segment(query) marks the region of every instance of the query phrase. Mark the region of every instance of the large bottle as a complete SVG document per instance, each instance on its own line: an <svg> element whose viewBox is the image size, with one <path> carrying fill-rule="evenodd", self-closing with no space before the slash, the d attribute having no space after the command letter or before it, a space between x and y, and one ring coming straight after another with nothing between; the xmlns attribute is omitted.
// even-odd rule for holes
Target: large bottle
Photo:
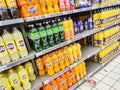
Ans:
<svg viewBox="0 0 120 90"><path fill-rule="evenodd" d="M7 51L6 47L2 38L0 36L0 60L1 64L5 65L6 64L10 63L10 61L11 61Z"/></svg>
<svg viewBox="0 0 120 90"><path fill-rule="evenodd" d="M73 20L69 17L68 21L70 32L71 39L72 38L74 38L74 33L73 24Z"/></svg>
<svg viewBox="0 0 120 90"><path fill-rule="evenodd" d="M52 6L53 4L52 0L46 0L47 8L48 14L50 14L54 13L54 10Z"/></svg>
<svg viewBox="0 0 120 90"><path fill-rule="evenodd" d="M31 82L35 80L36 79L36 75L35 75L33 66L31 62L26 62L24 66L25 66L25 68L28 72L29 77Z"/></svg>
<svg viewBox="0 0 120 90"><path fill-rule="evenodd" d="M14 41L15 38L13 38L12 34L7 31L7 29L2 30L4 31L2 35L2 37L4 41L6 46L11 59L13 60L11 61L18 60L20 57L18 53L18 51Z"/></svg>
<svg viewBox="0 0 120 90"><path fill-rule="evenodd" d="M13 27L13 32L12 33L13 37L15 40L16 46L17 44L18 51L21 57L25 57L28 56L28 52L26 46L21 32L15 27Z"/></svg>
<svg viewBox="0 0 120 90"><path fill-rule="evenodd" d="M42 14L47 14L46 4L46 0L39 0L40 2L40 3Z"/></svg>
<svg viewBox="0 0 120 90"><path fill-rule="evenodd" d="M24 89L27 90L29 90L31 88L31 84L29 80L29 76L27 70L21 65L20 65L16 67L17 72L19 76L19 77Z"/></svg>
<svg viewBox="0 0 120 90"><path fill-rule="evenodd" d="M60 10L58 4L58 0L52 0L53 4L54 13L60 12Z"/></svg>
<svg viewBox="0 0 120 90"><path fill-rule="evenodd" d="M14 89L15 90L23 90L23 89L20 82L18 74L12 69L11 68L8 72L8 77L11 85Z"/></svg>
<svg viewBox="0 0 120 90"><path fill-rule="evenodd" d="M0 73L0 90L12 90L12 88L8 79L5 74L6 73Z"/></svg>

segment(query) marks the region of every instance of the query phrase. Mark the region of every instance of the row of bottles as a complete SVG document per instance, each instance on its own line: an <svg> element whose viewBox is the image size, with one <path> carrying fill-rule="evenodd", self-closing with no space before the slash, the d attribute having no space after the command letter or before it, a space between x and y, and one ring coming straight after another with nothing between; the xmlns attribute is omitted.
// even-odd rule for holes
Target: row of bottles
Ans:
<svg viewBox="0 0 120 90"><path fill-rule="evenodd" d="M0 85L2 90L30 90L31 88L31 82L32 82L36 79L36 75L34 73L34 69L31 62L27 62L23 65L20 65L12 69L10 69L1 73L0 74Z"/></svg>
<svg viewBox="0 0 120 90"><path fill-rule="evenodd" d="M118 0L92 0L92 6L101 6L110 5L108 4L112 5L113 3L113 5L117 3Z"/></svg>
<svg viewBox="0 0 120 90"><path fill-rule="evenodd" d="M74 38L73 20L69 17L68 19L64 18L64 20L57 19L49 21L48 21L41 23L31 24L27 26L28 32L27 34L32 47L36 52L38 52L48 48L65 41L65 40L69 40L73 38Z"/></svg>
<svg viewBox="0 0 120 90"><path fill-rule="evenodd" d="M95 55L94 55L92 60L95 60L93 61L98 62L102 64L103 63L108 60L112 57L118 52L119 52L119 46L120 48L119 43L118 41L113 44L102 50Z"/></svg>
<svg viewBox="0 0 120 90"><path fill-rule="evenodd" d="M69 87L73 85L75 83L81 79L86 76L86 66L85 62L80 63L79 65L72 69L68 71L62 75L61 75L54 80L50 81L48 84L43 86L43 90L67 90L68 88Z"/></svg>
<svg viewBox="0 0 120 90"><path fill-rule="evenodd" d="M93 19L93 27L95 28L99 28L103 27L108 26L115 23L115 22L119 22L120 18L120 7L118 6L114 7L106 8L99 10L95 10L93 13L93 17L92 15Z"/></svg>
<svg viewBox="0 0 120 90"><path fill-rule="evenodd" d="M100 47L114 41L114 40L119 39L120 35L120 27L119 26L115 26L115 27L110 28L104 31L102 31L98 33L94 34L94 46L99 46Z"/></svg>
<svg viewBox="0 0 120 90"><path fill-rule="evenodd" d="M81 49L81 47L79 43L76 43L72 44L68 46L66 46L62 48L47 54L42 56L43 57L36 58L36 62L38 70L39 70L39 74L40 76L44 76L45 74L46 73L51 76L60 71L61 70L65 69L65 67L67 67L74 63L75 62L76 62L82 58Z"/></svg>
<svg viewBox="0 0 120 90"><path fill-rule="evenodd" d="M12 27L12 32L11 33L6 29L8 28L3 28L3 32L1 36L0 37L0 60L1 64L5 65L6 64L10 63L12 61L19 60L17 59L22 58L28 56L28 52L25 44L25 41L24 41L22 33L20 32L21 31L16 28L18 27Z"/></svg>

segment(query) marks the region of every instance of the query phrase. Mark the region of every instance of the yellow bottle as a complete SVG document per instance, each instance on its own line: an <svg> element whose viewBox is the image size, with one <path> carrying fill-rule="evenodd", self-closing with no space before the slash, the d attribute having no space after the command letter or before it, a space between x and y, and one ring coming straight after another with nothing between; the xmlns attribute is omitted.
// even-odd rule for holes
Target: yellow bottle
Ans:
<svg viewBox="0 0 120 90"><path fill-rule="evenodd" d="M9 70L8 71L8 78L12 87L15 89L13 90L23 90L22 86L21 85L19 77L17 73L15 73L17 72L12 69L11 69Z"/></svg>
<svg viewBox="0 0 120 90"><path fill-rule="evenodd" d="M73 25L73 21L69 16L68 22L70 35L71 38L74 38L74 32Z"/></svg>
<svg viewBox="0 0 120 90"><path fill-rule="evenodd" d="M45 75L45 71L46 70L43 69L39 70L39 74L40 76L44 76Z"/></svg>
<svg viewBox="0 0 120 90"><path fill-rule="evenodd" d="M9 55L12 60L12 61L17 60L20 58L19 53L18 55L18 51L15 44L14 39L11 33L8 32L7 29L4 29L4 31L2 35L2 37L4 41L8 51Z"/></svg>
<svg viewBox="0 0 120 90"><path fill-rule="evenodd" d="M30 80L30 81L34 81L36 79L36 75L35 75L33 66L31 62L26 62L24 66L25 66L25 68L28 72L28 73Z"/></svg>
<svg viewBox="0 0 120 90"><path fill-rule="evenodd" d="M77 57L79 60L82 58L81 45L78 43L76 43L76 47Z"/></svg>
<svg viewBox="0 0 120 90"><path fill-rule="evenodd" d="M78 61L77 54L77 49L76 44L75 42L72 46L72 48L74 60L76 63Z"/></svg>
<svg viewBox="0 0 120 90"><path fill-rule="evenodd" d="M6 47L2 38L0 36L0 61L2 65L4 65L10 63L10 61L11 61L7 51Z"/></svg>
<svg viewBox="0 0 120 90"><path fill-rule="evenodd" d="M3 90L12 90L12 88L8 79L4 73L0 73L0 89Z"/></svg>
<svg viewBox="0 0 120 90"><path fill-rule="evenodd" d="M68 52L70 64L73 64L74 62L74 60L72 52L72 49L69 45L68 50Z"/></svg>
<svg viewBox="0 0 120 90"><path fill-rule="evenodd" d="M19 77L24 89L27 90L31 89L31 84L29 80L29 76L27 70L21 65L20 65L16 67L16 70L19 76Z"/></svg>
<svg viewBox="0 0 120 90"><path fill-rule="evenodd" d="M100 32L98 34L98 41L99 47L103 46L103 34L104 33Z"/></svg>
<svg viewBox="0 0 120 90"><path fill-rule="evenodd" d="M15 27L13 27L13 32L12 33L13 37L15 40L16 45L19 53L21 57L25 57L28 56L28 52L24 41L22 33Z"/></svg>
<svg viewBox="0 0 120 90"><path fill-rule="evenodd" d="M85 62L82 62L83 73L85 73L82 75L86 76L86 66Z"/></svg>
<svg viewBox="0 0 120 90"><path fill-rule="evenodd" d="M95 34L94 35L94 46L98 47L96 46L100 45L97 43L98 39L98 33L97 33Z"/></svg>
<svg viewBox="0 0 120 90"><path fill-rule="evenodd" d="M78 67L79 67L80 77L82 79L84 77L83 72L82 64L80 63Z"/></svg>
<svg viewBox="0 0 120 90"><path fill-rule="evenodd" d="M77 67L74 67L74 69L77 81L81 80L80 79L79 68L79 66L75 66Z"/></svg>

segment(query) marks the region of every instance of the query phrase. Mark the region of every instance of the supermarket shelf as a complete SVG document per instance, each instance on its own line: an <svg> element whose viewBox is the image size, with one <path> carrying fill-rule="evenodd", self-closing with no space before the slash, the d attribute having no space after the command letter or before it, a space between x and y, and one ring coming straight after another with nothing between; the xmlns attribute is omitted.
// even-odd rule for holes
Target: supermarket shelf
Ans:
<svg viewBox="0 0 120 90"><path fill-rule="evenodd" d="M36 90L42 87L42 80L41 82L40 77L35 78L37 79L32 83L32 88L29 90Z"/></svg>
<svg viewBox="0 0 120 90"><path fill-rule="evenodd" d="M116 22L118 23L115 23L109 26L103 28L99 28L90 30L86 30L82 33L75 35L76 36L72 39L64 42L60 44L54 46L42 51L35 54L36 57L38 57L42 55L57 49L69 44L70 44L76 41L86 37L92 35L96 33L104 30L111 27L116 25L120 23L120 22Z"/></svg>
<svg viewBox="0 0 120 90"><path fill-rule="evenodd" d="M88 11L92 10L99 9L112 6L120 5L120 3L117 4L108 5L104 6L92 7L90 7L84 8L72 10L68 11L62 12L51 14L42 15L33 17L29 17L24 19L26 21L24 22L29 22L43 19L51 18L61 16L72 14L77 13Z"/></svg>
<svg viewBox="0 0 120 90"><path fill-rule="evenodd" d="M8 20L0 21L0 26L2 26L14 24L23 23L24 21L24 19L23 18L19 18L17 19L12 19Z"/></svg>
<svg viewBox="0 0 120 90"><path fill-rule="evenodd" d="M87 65L86 63L87 67L87 76L82 79L78 82L77 82L67 90L73 90L79 86L84 82L90 77L96 73L96 72L102 68L112 60L117 56L120 54L120 52L118 52L118 53L114 55L111 59L107 60L105 63L101 64L90 61L87 61Z"/></svg>
<svg viewBox="0 0 120 90"><path fill-rule="evenodd" d="M4 71L18 65L30 60L35 58L35 55L33 54L28 55L27 57L23 58L20 59L12 62L8 64L3 66L1 64L0 67L0 72Z"/></svg>

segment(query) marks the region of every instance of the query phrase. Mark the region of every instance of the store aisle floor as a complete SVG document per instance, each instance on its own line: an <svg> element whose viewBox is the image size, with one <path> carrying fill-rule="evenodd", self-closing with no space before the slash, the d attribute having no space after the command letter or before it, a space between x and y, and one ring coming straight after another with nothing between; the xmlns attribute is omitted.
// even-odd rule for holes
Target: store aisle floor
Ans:
<svg viewBox="0 0 120 90"><path fill-rule="evenodd" d="M103 68L90 78L93 79L95 82L96 80L96 84L94 87L94 85L87 82L84 83L77 88L75 89L78 90L120 90L120 56L117 56L116 58L109 63Z"/></svg>

